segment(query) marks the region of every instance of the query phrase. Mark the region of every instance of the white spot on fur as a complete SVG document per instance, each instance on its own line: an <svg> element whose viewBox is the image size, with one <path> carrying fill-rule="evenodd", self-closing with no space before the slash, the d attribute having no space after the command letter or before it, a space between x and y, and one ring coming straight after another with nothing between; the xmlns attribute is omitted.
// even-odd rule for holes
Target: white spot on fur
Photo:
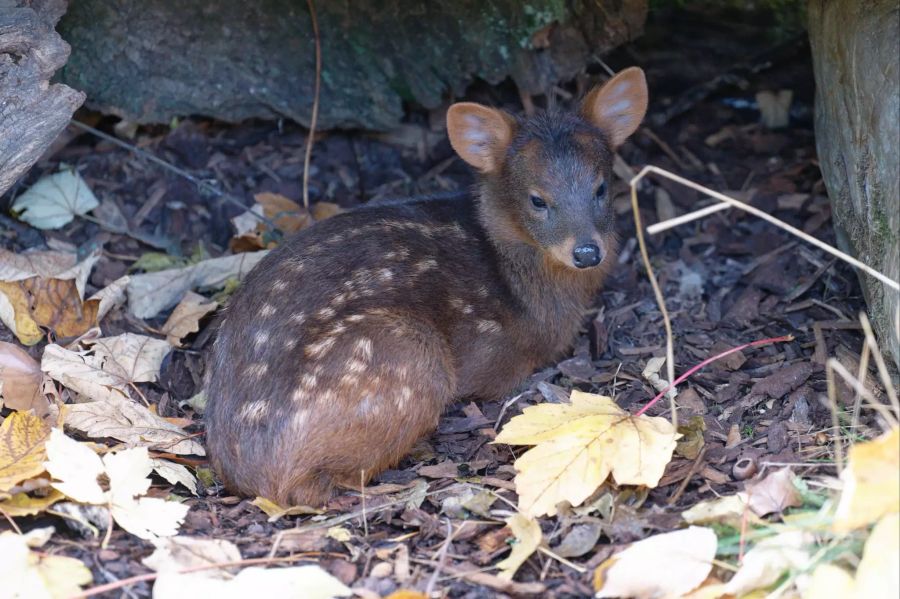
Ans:
<svg viewBox="0 0 900 599"><path fill-rule="evenodd" d="M359 381L359 376L352 374L346 374L341 377L340 381L340 385L346 387L354 387Z"/></svg>
<svg viewBox="0 0 900 599"><path fill-rule="evenodd" d="M478 332L485 333L499 333L502 329L501 325L497 321L491 320L486 320L480 319L476 321L476 328Z"/></svg>
<svg viewBox="0 0 900 599"><path fill-rule="evenodd" d="M371 339L367 337L361 337L354 342L353 354L358 357L368 361L372 356L372 349L373 345Z"/></svg>
<svg viewBox="0 0 900 599"><path fill-rule="evenodd" d="M316 317L322 320L327 320L333 318L336 314L335 309L330 307L326 307L316 311Z"/></svg>
<svg viewBox="0 0 900 599"><path fill-rule="evenodd" d="M293 413L292 418L292 428L296 430L299 429L304 429L308 423L309 419L309 409L298 409ZM303 395L303 399L305 399L305 392ZM295 399L297 399L295 394Z"/></svg>
<svg viewBox="0 0 900 599"><path fill-rule="evenodd" d="M297 341L295 338L286 338L283 344L283 347L287 350L292 350L296 347Z"/></svg>
<svg viewBox="0 0 900 599"><path fill-rule="evenodd" d="M253 338L254 345L257 350L262 348L266 344L268 343L270 338L270 332L263 330L261 331L257 331L254 335L254 340Z"/></svg>
<svg viewBox="0 0 900 599"><path fill-rule="evenodd" d="M383 282L387 282L393 280L394 274L392 270L385 268L378 271L378 278Z"/></svg>
<svg viewBox="0 0 900 599"><path fill-rule="evenodd" d="M405 407L410 402L412 395L412 389L407 386L402 386L400 392L398 405L401 409Z"/></svg>
<svg viewBox="0 0 900 599"><path fill-rule="evenodd" d="M317 375L310 373L304 373L301 378L301 385L303 389L308 391L313 389L317 383Z"/></svg>
<svg viewBox="0 0 900 599"><path fill-rule="evenodd" d="M299 325L304 323L306 319L306 314L302 311L295 313L290 317L291 322Z"/></svg>
<svg viewBox="0 0 900 599"><path fill-rule="evenodd" d="M474 310L472 305L470 304L466 304L462 309L463 314L472 314Z"/></svg>
<svg viewBox="0 0 900 599"><path fill-rule="evenodd" d="M332 348L336 341L335 337L327 337L317 342L306 346L305 351L310 357L317 358L322 356Z"/></svg>
<svg viewBox="0 0 900 599"><path fill-rule="evenodd" d="M320 400L324 403L333 403L337 398L336 394L333 390L329 389L323 392L320 396Z"/></svg>
<svg viewBox="0 0 900 599"><path fill-rule="evenodd" d="M348 322L353 323L362 321L365 317L365 315L361 314L355 314L353 315L348 316L344 319Z"/></svg>
<svg viewBox="0 0 900 599"><path fill-rule="evenodd" d="M330 335L336 336L346 331L347 327L345 324L339 322L334 325L329 332Z"/></svg>
<svg viewBox="0 0 900 599"><path fill-rule="evenodd" d="M479 297L487 298L489 292L486 286L482 285L480 285L477 289L477 293Z"/></svg>
<svg viewBox="0 0 900 599"><path fill-rule="evenodd" d="M253 422L257 422L266 416L269 411L269 406L267 402L263 400L255 400L245 403L240 410L240 419Z"/></svg>
<svg viewBox="0 0 900 599"><path fill-rule="evenodd" d="M365 372L368 366L366 362L355 358L350 360L347 364L347 368L349 372L354 373L360 373Z"/></svg>
<svg viewBox="0 0 900 599"><path fill-rule="evenodd" d="M268 369L267 364L263 363L253 363L248 366L246 370L247 376L254 378L259 378L263 377L266 373Z"/></svg>
<svg viewBox="0 0 900 599"><path fill-rule="evenodd" d="M282 292L286 290L288 286L287 282L283 280L276 280L271 287L274 292Z"/></svg>
<svg viewBox="0 0 900 599"><path fill-rule="evenodd" d="M265 303L260 309L259 315L262 317L270 317L276 313L275 307L268 303Z"/></svg>
<svg viewBox="0 0 900 599"><path fill-rule="evenodd" d="M414 265L414 270L419 274L427 271L434 268L437 268L438 265L436 260L430 258L420 261Z"/></svg>

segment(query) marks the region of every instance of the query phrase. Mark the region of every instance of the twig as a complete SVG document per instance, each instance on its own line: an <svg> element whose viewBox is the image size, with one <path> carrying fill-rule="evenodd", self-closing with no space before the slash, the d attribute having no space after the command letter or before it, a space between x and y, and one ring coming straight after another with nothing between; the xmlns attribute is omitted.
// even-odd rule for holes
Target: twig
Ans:
<svg viewBox="0 0 900 599"><path fill-rule="evenodd" d="M836 397L836 388L834 376L835 369L828 363L826 363L826 372L827 396L831 413L835 456L835 466L838 473L843 472L843 466L844 462L843 455L843 449Z"/></svg>
<svg viewBox="0 0 900 599"><path fill-rule="evenodd" d="M438 562L428 581L424 593L425 597L431 597L434 588L437 583L440 573L445 566L449 549L454 533L450 519L446 519L447 531L447 536L438 553ZM460 531L467 522L463 522L460 526Z"/></svg>
<svg viewBox="0 0 900 599"><path fill-rule="evenodd" d="M635 227L641 255L659 308L663 318L666 335L666 359L668 380L673 381L675 377L674 352L674 344L671 324L665 301L650 262L644 238L638 202L637 185L650 167L646 167L630 182L631 194L631 204L635 221ZM676 430L678 426L677 409L674 393L670 397L670 407L672 415L672 423ZM646 410L650 406L646 406L639 414ZM674 389L675 382L670 385Z"/></svg>
<svg viewBox="0 0 900 599"><path fill-rule="evenodd" d="M898 401L897 391L894 388L884 360L874 336L869 320L865 313L861 311L860 316L860 320L865 336L866 343L868 344L876 363L880 378L890 401L894 412L900 415L900 401Z"/></svg>
<svg viewBox="0 0 900 599"><path fill-rule="evenodd" d="M308 554L298 554L290 556L286 556L278 558L251 558L229 562L202 565L174 571L178 574L188 574L208 570L254 565L265 565L269 564L291 562L309 558ZM142 582L155 580L161 572L154 572L121 579L114 582L96 586L70 596L69 599L82 599L102 594Z"/></svg>
<svg viewBox="0 0 900 599"><path fill-rule="evenodd" d="M585 568L574 563L557 554L548 548L547 547L539 546L537 551L544 554L560 563L569 567L580 574L584 574L587 570Z"/></svg>
<svg viewBox="0 0 900 599"><path fill-rule="evenodd" d="M660 392L646 405L637 412L634 416L639 416L643 414L653 406L656 402L667 394L669 390L682 382L688 378L694 373L710 363L742 350L748 348L757 347L774 343L793 341L794 337L790 335L780 337L763 339L748 343L732 348L705 360L697 365L693 367L676 379Z"/></svg>
<svg viewBox="0 0 900 599"><path fill-rule="evenodd" d="M857 381L864 381L868 372L870 352L870 349L867 342L864 339L861 351L859 365L857 372ZM862 403L862 394L856 390L854 401L851 423L851 430L857 430L859 423L859 419Z"/></svg>
<svg viewBox="0 0 900 599"><path fill-rule="evenodd" d="M647 227L647 234L654 235L707 216L714 213L731 208L731 206L723 202L718 202L692 212L682 215L651 225Z"/></svg>
<svg viewBox="0 0 900 599"><path fill-rule="evenodd" d="M362 521L364 532L364 538L369 536L367 517L367 511L365 487L365 471L363 468L360 472L360 485L361 497L362 517Z"/></svg>
<svg viewBox="0 0 900 599"><path fill-rule="evenodd" d="M725 203L749 213L789 233L863 271L896 291L900 291L900 284L880 272L847 254L788 224L753 206L679 176L664 169L649 165L643 168L631 182L632 193L636 196L635 188L636 183L651 173L661 176L708 195ZM706 214L698 214L707 209L703 209L677 218L683 219L679 224L693 220L686 217L693 216L698 219ZM654 226L658 227L668 221L664 221ZM632 201L636 202L636 197Z"/></svg>
<svg viewBox="0 0 900 599"><path fill-rule="evenodd" d="M675 492L667 501L667 505L674 505L685 491L688 485L694 476L700 469L703 463L708 447L704 446L693 463L689 471Z"/></svg>
<svg viewBox="0 0 900 599"><path fill-rule="evenodd" d="M895 427L900 426L896 416L885 406L877 401L870 391L839 362L834 358L829 358L826 363L826 367L840 375L847 385L852 387L857 394L868 403L870 407L880 414L891 427Z"/></svg>
<svg viewBox="0 0 900 599"><path fill-rule="evenodd" d="M237 197L223 191L212 185L207 181L198 178L189 172L166 161L141 148L126 142L77 120L72 120L71 124L145 159L154 164L193 183L197 188L209 194L220 198L244 211L248 211L247 206ZM278 228L275 223L263 215L250 211L253 217L265 223L274 230Z"/></svg>
<svg viewBox="0 0 900 599"><path fill-rule="evenodd" d="M315 43L315 71L314 94L312 110L308 135L305 152L303 178L302 184L303 190L303 200L304 208L309 209L309 173L312 149L318 116L321 73L321 43L314 0L307 0L307 5L309 10Z"/></svg>
<svg viewBox="0 0 900 599"><path fill-rule="evenodd" d="M10 515L4 510L0 507L0 514L7 520L11 527L17 534L21 535L23 534L21 530L17 525Z"/></svg>

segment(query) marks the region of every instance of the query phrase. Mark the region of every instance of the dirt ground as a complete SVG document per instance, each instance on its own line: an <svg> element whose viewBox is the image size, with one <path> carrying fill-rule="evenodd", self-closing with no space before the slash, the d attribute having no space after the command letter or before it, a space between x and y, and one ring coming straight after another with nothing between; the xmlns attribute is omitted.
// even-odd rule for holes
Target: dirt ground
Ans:
<svg viewBox="0 0 900 599"><path fill-rule="evenodd" d="M191 507L181 534L232 540L246 557L299 555L320 565L350 586L383 596L401 587L424 589L429 582L448 596L472 598L527 594L557 597L592 596L591 571L619 546L677 525L679 512L701 500L735 492L744 485L734 465L793 465L798 472L833 471L831 412L825 394L824 359L835 356L855 373L863 338L856 324L863 302L855 273L823 252L739 211L725 211L647 239L673 321L677 373L722 351L750 341L791 334L793 341L740 352L704 368L679 389L680 420L702 431L705 451L692 458L675 456L658 488L642 495L613 493L615 510L542 520L551 546L586 573L536 553L509 584L490 569L509 549L501 518L512 510L514 450L491 442L498 428L528 405L563 399L571 388L610 395L626 410L634 411L657 393L642 373L650 358L664 355L665 337L661 316L637 251L626 183L619 179L614 187L622 252L569 357L538 372L504 401L456 406L443 417L438 430L395 469L381 474L364 493L349 492L333 499L323 516L284 517L271 524L262 511L214 484L186 501ZM644 128L620 151L633 170L652 163L744 200L827 242L834 243L830 211L817 162L812 124L813 78L805 37L775 44L762 26L704 21L688 14L656 13L643 38L603 59L614 71L636 63L647 71L652 103ZM76 165L99 197L112 199L143 235L141 241L80 219L60 231L42 232L0 215L0 246L18 252L62 241L82 248L103 245L104 252L89 281L87 295L120 277L147 250L191 255L200 246L213 257L227 251L233 231L229 219L243 210L200 191L195 184L108 142L82 132L38 165L18 190L64 163ZM463 189L473 182L468 169L452 153L440 127L441 114L411 109L407 126L395 134L331 133L319 135L313 155L310 196L346 207L383 199ZM300 201L305 131L290 123L225 124L189 118L172 127L140 128L134 144L251 204L253 194L270 190ZM48 550L81 559L93 569L95 585L149 572L140 560L152 551L152 545L122 531L113 532L110 547L100 550L98 538L82 537L50 516L20 520L22 528L55 525L59 531ZM200 391L206 351L215 333L211 318L185 348L169 354L159 383L140 387L162 415L193 419L192 432L203 433L203 417L179 403ZM700 194L662 179L647 179L639 196L645 224L699 207ZM755 103L756 92L785 89L794 92L789 126L775 131L763 127ZM474 85L469 98L517 109L519 99L512 85ZM104 320L104 333L153 331L165 318L142 323L121 310ZM492 505L462 507L458 498L467 489L492 491ZM151 584L141 582L105 596L148 597ZM116 120L83 113L82 118L109 132ZM841 435L868 436L870 423L864 411L859 430L840 429ZM838 402L844 410L853 404L853 391L839 385ZM686 90L719 81L707 96ZM572 85L554 92L562 103L577 89ZM660 401L650 413L668 416L668 403ZM174 490L160 481L153 491L163 497ZM339 525L347 536L328 533ZM0 340L15 341L4 328ZM599 540L583 532L600 530ZM42 344L29 350L39 358ZM203 462L179 459L192 467Z"/></svg>

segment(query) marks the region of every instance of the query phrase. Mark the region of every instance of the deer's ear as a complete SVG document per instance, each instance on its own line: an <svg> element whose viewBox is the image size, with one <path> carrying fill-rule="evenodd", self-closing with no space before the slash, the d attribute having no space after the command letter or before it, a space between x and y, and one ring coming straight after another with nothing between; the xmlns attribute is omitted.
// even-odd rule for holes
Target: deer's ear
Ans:
<svg viewBox="0 0 900 599"><path fill-rule="evenodd" d="M491 172L498 169L513 137L514 123L513 118L501 111L475 103L462 102L452 105L447 112L447 127L450 143L458 155L466 162L482 172Z"/></svg>
<svg viewBox="0 0 900 599"><path fill-rule="evenodd" d="M637 129L645 115L648 104L648 90L643 69L632 67L618 73L604 84L595 88L584 98L581 108L582 114L591 122L607 134L613 147L618 147Z"/></svg>

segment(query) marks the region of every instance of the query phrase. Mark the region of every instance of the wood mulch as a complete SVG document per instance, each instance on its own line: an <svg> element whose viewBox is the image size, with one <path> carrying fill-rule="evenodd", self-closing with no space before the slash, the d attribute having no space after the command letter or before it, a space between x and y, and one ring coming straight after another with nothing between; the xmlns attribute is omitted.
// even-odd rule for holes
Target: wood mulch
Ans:
<svg viewBox="0 0 900 599"><path fill-rule="evenodd" d="M650 254L672 316L678 373L724 350L753 340L791 334L794 341L736 353L698 372L679 389L680 421L701 430L705 451L672 460L659 487L643 494L608 493L590 513L572 511L542 522L551 549L585 572L538 553L530 559L511 583L500 579L491 568L509 549L502 519L514 506L514 449L491 443L498 429L525 407L542 401L559 402L574 388L613 396L624 409L635 411L657 392L642 374L650 358L664 355L666 333L636 248L626 184L619 179L614 188L623 251L569 357L534 374L515 393L501 401L457 405L442 418L439 428L395 469L381 474L363 494L351 491L332 499L324 516L286 517L271 523L260 510L214 484L186 501L191 507L181 534L232 540L246 557L295 555L317 563L365 596L383 596L402 587L443 589L445 596L470 598L530 594L552 597L590 596L592 570L622 544L679 526L679 512L699 501L743 489L734 464L751 460L759 470L790 464L800 473L831 468L833 436L823 363L832 356L856 373L863 338L855 322L864 305L855 272L829 256L738 210L725 211L648 239ZM604 59L616 70L636 63L646 68L653 100L646 127L622 148L622 159L634 169L652 163L747 201L827 242L834 243L830 209L817 163L812 125L812 74L808 46L802 41L787 45L760 74L742 76L744 85L726 85L660 126L654 116L684 98L683 91L731 69L769 42L760 29L671 15L652 17L646 37ZM103 244L104 252L89 281L88 294L120 277L145 251L193 252L200 243L212 256L226 251L237 206L203 194L192 183L106 141L80 133L38 165L20 188L64 163L76 165L100 198L112 200L145 240L107 232L96 224L80 219L60 231L41 232L0 216L0 246L17 251L65 242L81 247ZM412 110L407 127L389 135L321 133L314 150L311 197L349 207L368 201L466 188L473 180L440 131L440 115ZM174 127L141 127L134 143L251 204L253 194L270 190L300 200L305 132L292 124L253 122L233 125L188 118ZM47 550L81 559L93 569L96 585L150 571L141 562L153 546L117 529L105 550L97 538L82 538L54 517L22 519L22 528L55 525L59 531ZM199 392L212 331L206 325L184 350L174 351L164 366L160 383L140 387L162 415L193 418L195 432L203 432L203 417L179 403ZM662 179L648 179L639 196L645 224L697 208L704 200L695 192ZM764 128L753 105L756 91L792 89L795 97L789 127L775 131ZM158 327L164 318L142 323L122 311L103 322L107 334ZM470 98L515 106L516 92L508 86L474 86ZM106 596L150 597L151 584L141 582ZM838 384L837 404L849 411L855 398L851 389ZM867 436L872 421L865 410L857 430L842 429L841 435ZM115 121L84 113L104 131ZM668 416L668 402L659 402L650 413ZM161 482L153 491L163 496L174 490ZM0 329L0 340L14 341L8 331Z"/></svg>

